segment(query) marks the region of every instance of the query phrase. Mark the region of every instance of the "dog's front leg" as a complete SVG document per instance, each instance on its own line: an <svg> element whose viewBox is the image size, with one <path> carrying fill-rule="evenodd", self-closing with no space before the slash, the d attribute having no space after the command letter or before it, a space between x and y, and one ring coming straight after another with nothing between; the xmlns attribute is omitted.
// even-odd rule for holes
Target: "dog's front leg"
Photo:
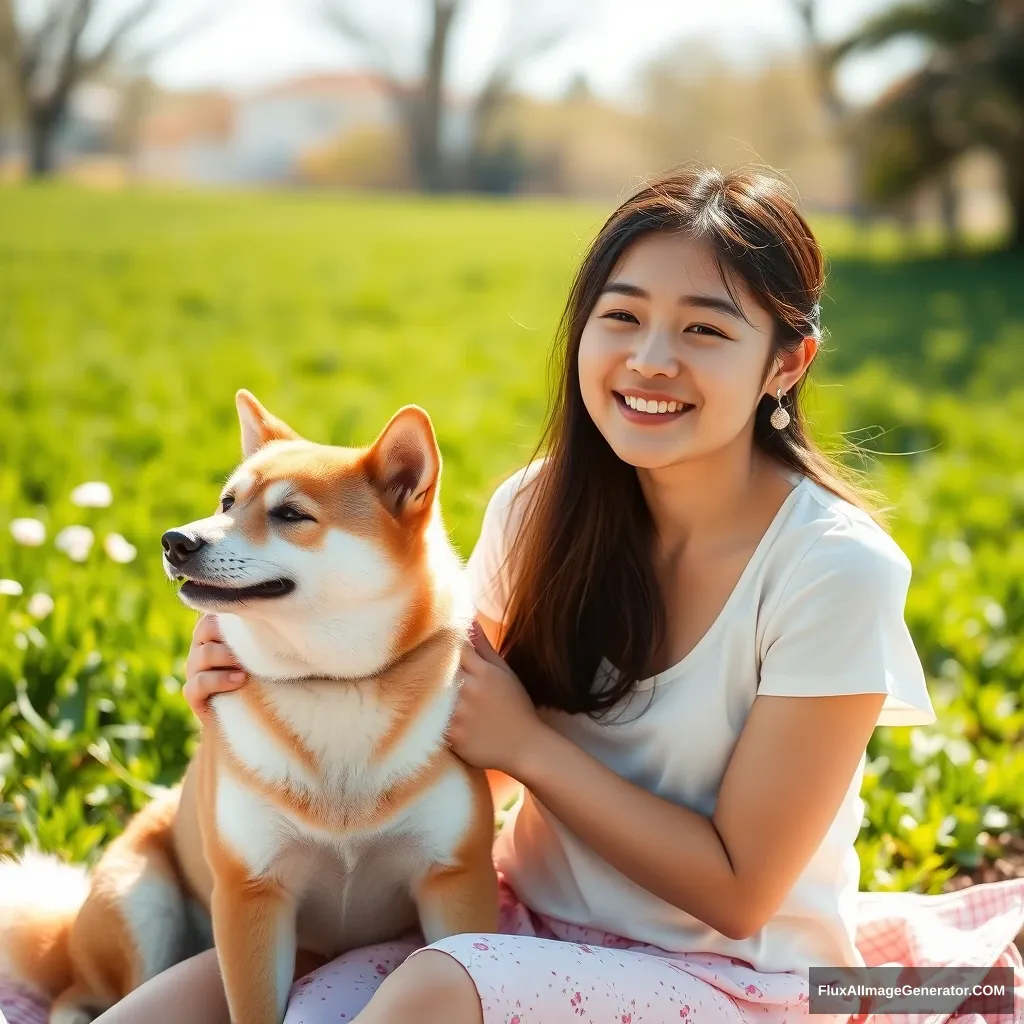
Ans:
<svg viewBox="0 0 1024 1024"><path fill-rule="evenodd" d="M233 1024L280 1024L283 1018L296 964L296 908L294 898L273 882L257 881L239 884L237 880L214 885L211 906L215 943Z"/></svg>
<svg viewBox="0 0 1024 1024"><path fill-rule="evenodd" d="M498 925L498 890L496 874L488 851L486 856L458 868L436 867L428 872L416 889L414 896L421 928L428 944L451 935L466 933L495 933Z"/></svg>

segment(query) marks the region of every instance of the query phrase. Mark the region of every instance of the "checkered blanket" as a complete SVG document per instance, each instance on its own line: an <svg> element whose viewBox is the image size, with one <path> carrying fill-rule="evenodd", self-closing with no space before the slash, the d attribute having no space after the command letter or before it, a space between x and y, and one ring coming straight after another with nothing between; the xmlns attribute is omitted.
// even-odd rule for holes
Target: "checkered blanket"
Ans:
<svg viewBox="0 0 1024 1024"><path fill-rule="evenodd" d="M893 965L925 967L1010 967L1015 980L1015 1013L986 1016L978 1012L920 1015L873 1015L870 1024L941 1024L947 1020L962 1024L1024 1024L1024 962L1014 942L1024 930L1024 878L975 885L940 895L905 893L863 893L859 895L857 945L868 966ZM31 994L0 981L0 1023L5 1019L11 1024L46 1024L48 1005ZM858 1023L865 1018L851 1018Z"/></svg>
<svg viewBox="0 0 1024 1024"><path fill-rule="evenodd" d="M876 1014L870 1018L872 1024L935 1024L949 1020L962 1024L1022 1024L1024 1020L1024 963L1014 940L1024 932L1024 878L977 884L938 896L909 893L863 893L859 895L857 945L868 966L891 964L924 967L1012 967L1015 987L1013 1016L972 1013L886 1016Z"/></svg>

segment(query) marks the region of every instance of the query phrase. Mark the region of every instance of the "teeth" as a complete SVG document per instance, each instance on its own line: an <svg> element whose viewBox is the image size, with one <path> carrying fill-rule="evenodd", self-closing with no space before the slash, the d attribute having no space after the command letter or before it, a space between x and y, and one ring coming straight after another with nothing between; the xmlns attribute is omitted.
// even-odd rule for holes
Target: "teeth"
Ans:
<svg viewBox="0 0 1024 1024"><path fill-rule="evenodd" d="M647 400L634 396L628 395L623 397L629 407L638 411L654 414L673 412L683 409L684 403L672 401L663 401L657 402L653 400Z"/></svg>

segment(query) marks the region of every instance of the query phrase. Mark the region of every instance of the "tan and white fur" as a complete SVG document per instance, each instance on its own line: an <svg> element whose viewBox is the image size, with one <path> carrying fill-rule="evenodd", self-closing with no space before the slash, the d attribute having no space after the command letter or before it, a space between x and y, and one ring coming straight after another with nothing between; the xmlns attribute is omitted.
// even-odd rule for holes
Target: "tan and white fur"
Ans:
<svg viewBox="0 0 1024 1024"><path fill-rule="evenodd" d="M169 576L185 580L180 596L192 608L216 614L222 635L251 678L243 688L214 696L198 749L180 786L145 807L106 851L92 873L84 901L73 880L65 909L0 900L0 969L55 999L51 1024L82 1024L176 961L215 943L234 1024L275 1024L282 1019L297 963L304 969L362 945L393 939L419 924L428 943L459 932L497 929L497 882L491 858L494 814L485 773L465 765L443 741L457 693L457 671L472 612L459 559L448 540L439 509L440 456L430 419L418 406L402 407L368 448L329 447L305 441L243 390L237 396L245 460L227 481L217 513L164 534L164 564ZM37 861L0 871L0 883L26 893Z"/></svg>

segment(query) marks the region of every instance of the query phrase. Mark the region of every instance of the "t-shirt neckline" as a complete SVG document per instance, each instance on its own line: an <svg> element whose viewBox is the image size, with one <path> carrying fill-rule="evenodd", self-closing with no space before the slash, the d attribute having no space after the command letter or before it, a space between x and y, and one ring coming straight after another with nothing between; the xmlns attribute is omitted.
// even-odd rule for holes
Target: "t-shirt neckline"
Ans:
<svg viewBox="0 0 1024 1024"><path fill-rule="evenodd" d="M678 661L661 672L638 681L633 688L638 691L647 690L656 685L660 686L674 681L711 641L727 619L732 608L746 587L750 577L754 574L789 515L797 497L809 480L807 476L794 473L787 476L795 485L781 505L748 560L741 574L716 618L695 645ZM601 659L605 668L613 668L606 659Z"/></svg>

